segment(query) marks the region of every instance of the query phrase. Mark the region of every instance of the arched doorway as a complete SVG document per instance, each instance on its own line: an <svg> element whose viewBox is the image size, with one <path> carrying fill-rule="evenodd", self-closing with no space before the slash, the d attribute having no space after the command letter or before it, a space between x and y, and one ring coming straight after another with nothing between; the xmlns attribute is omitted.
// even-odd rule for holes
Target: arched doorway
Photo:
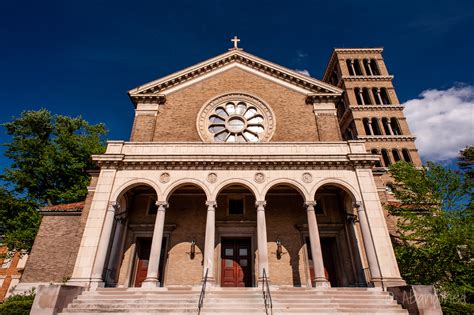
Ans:
<svg viewBox="0 0 474 315"><path fill-rule="evenodd" d="M230 184L219 190L216 199L217 204L216 213L216 241L218 244L216 251L217 263L217 283L224 287L251 287L256 285L256 280L255 271L257 252L257 239L256 222L257 218L255 206L256 199L254 194L251 189L241 184Z"/></svg>
<svg viewBox="0 0 474 315"><path fill-rule="evenodd" d="M322 253L325 270L325 277L330 283L332 287L366 286L365 270L362 264L361 245L359 241L360 234L356 226L357 222L357 218L353 209L354 199L351 194L346 189L334 184L326 184L319 188L315 195L315 199L316 203L315 210L317 218ZM305 242L310 243L307 237ZM308 252L310 259L312 255ZM311 246L307 246L308 251Z"/></svg>

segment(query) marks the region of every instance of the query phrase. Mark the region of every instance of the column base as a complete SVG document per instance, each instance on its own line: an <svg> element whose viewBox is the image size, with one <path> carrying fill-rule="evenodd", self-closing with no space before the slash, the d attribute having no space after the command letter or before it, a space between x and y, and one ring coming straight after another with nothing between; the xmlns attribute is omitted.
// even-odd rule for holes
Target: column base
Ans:
<svg viewBox="0 0 474 315"><path fill-rule="evenodd" d="M374 287L384 288L385 289L389 287L404 286L406 285L406 283L403 279L399 278L374 278L373 277L372 282L374 285Z"/></svg>
<svg viewBox="0 0 474 315"><path fill-rule="evenodd" d="M153 278L151 279L147 279L143 281L141 287L144 288L156 288L160 286L160 284L157 278Z"/></svg>
<svg viewBox="0 0 474 315"><path fill-rule="evenodd" d="M315 287L322 288L330 288L331 286L330 282L326 279L325 278L321 279L316 279L314 280L315 284Z"/></svg>
<svg viewBox="0 0 474 315"><path fill-rule="evenodd" d="M214 277L208 277L206 283L206 287L211 287L216 286L216 281ZM201 286L204 282L204 278L202 278L201 282Z"/></svg>
<svg viewBox="0 0 474 315"><path fill-rule="evenodd" d="M92 292L93 291L98 288L102 288L105 287L105 283L102 279L98 278L100 279L91 279L89 284L89 288Z"/></svg>

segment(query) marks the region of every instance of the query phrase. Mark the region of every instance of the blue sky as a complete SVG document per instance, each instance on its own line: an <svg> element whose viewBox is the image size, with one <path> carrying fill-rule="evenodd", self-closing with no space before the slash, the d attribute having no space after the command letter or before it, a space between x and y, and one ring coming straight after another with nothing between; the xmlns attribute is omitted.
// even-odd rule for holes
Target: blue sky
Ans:
<svg viewBox="0 0 474 315"><path fill-rule="evenodd" d="M241 46L249 53L293 69L306 70L315 78L321 78L332 49L336 47L384 47L384 57L389 70L395 77L394 84L401 102L426 99L425 106L434 102L421 94L424 90L442 91L464 90L456 101L463 103L464 112L473 119L474 79L474 1L222 1L61 1L3 1L0 5L0 122L6 122L24 110L46 108L57 114L80 115L92 123L105 122L109 130L109 139L128 139L134 114L133 107L125 93L130 89L224 52L231 46L230 38L237 34L241 39ZM472 119L467 125L468 141L473 141ZM0 133L0 143L8 140L3 129ZM0 169L8 162L0 158ZM419 121L410 121L412 128L418 125ZM451 107L458 103L448 103L439 105ZM454 116L453 126L459 126ZM435 125L431 130L444 127Z"/></svg>

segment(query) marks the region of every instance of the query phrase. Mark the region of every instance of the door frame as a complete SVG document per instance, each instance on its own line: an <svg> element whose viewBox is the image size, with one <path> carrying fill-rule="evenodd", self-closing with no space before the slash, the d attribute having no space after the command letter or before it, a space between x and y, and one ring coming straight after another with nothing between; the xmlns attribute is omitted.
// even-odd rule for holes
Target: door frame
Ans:
<svg viewBox="0 0 474 315"><path fill-rule="evenodd" d="M217 265L215 267L216 280L215 285L220 287L221 283L222 261L221 252L222 254L222 248L221 244L223 239L242 238L250 238L250 246L252 265L251 271L252 275L251 287L256 287L257 282L256 277L257 256L255 252L257 248L256 222L232 222L227 221L225 222L216 222L216 238L218 242L216 248L217 257L214 260Z"/></svg>
<svg viewBox="0 0 474 315"><path fill-rule="evenodd" d="M249 245L249 262L251 265L249 269L251 273L250 282L250 286L248 287L253 287L254 285L255 269L254 267L256 259L255 258L255 253L253 252L252 239L251 237L228 237L222 236L221 239L220 245L221 245L219 256L220 256L220 264L219 268L222 275L222 262L223 264L222 257L223 253L222 248L222 244L223 242L227 242L235 244L234 242L238 242L240 241ZM220 278L219 281L219 286L222 286L222 278ZM248 286L243 286L246 287Z"/></svg>

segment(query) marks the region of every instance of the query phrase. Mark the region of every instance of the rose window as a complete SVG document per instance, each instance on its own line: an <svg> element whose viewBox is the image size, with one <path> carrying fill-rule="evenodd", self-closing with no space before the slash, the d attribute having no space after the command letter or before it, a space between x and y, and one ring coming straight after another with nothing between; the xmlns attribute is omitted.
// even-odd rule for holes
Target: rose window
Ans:
<svg viewBox="0 0 474 315"><path fill-rule="evenodd" d="M209 124L208 130L212 135L215 142L256 142L260 141L265 131L264 117L255 106L253 106L242 101L230 101L216 107L212 114L209 117Z"/></svg>

